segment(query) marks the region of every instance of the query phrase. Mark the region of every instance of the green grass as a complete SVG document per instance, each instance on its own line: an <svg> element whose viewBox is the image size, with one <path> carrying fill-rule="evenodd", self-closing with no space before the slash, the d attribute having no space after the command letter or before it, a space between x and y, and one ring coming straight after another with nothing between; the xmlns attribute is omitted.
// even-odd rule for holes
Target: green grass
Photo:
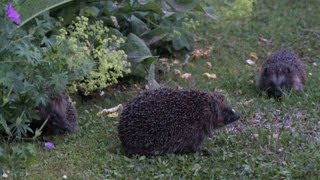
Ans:
<svg viewBox="0 0 320 180"><path fill-rule="evenodd" d="M37 150L35 155L16 164L13 156L10 162L6 162L1 166L6 170L10 169L9 177L33 179L61 179L64 174L71 179L151 179L155 178L190 179L273 179L298 179L306 177L310 179L317 179L320 175L320 74L319 70L320 62L320 15L318 9L320 2L316 0L305 1L273 0L267 1L257 0L254 4L251 13L236 17L222 16L231 5L221 0L209 1L216 9L221 18L219 22L201 22L199 29L199 47L211 47L213 51L213 56L207 59L192 60L187 66L172 65L170 72L165 74L163 84L174 87L178 86L206 90L218 90L223 92L235 110L241 114L241 121L216 131L214 136L204 142L203 147L210 155L200 153L184 155L171 155L150 158L140 157L128 158L123 155L117 133L116 127L118 119L105 116L97 116L96 113L103 108L113 107L120 103L124 103L140 91L134 87L123 90L106 92L105 97L85 102L77 102L77 107L80 119L80 131L74 134L64 136L46 137L57 145L54 150L45 150L40 142L29 143ZM306 65L308 73L308 80L304 93L289 93L280 103L259 93L254 84L257 68L261 64L268 53L284 47L291 49L298 53ZM194 75L191 80L184 80L173 74L173 69L178 69L184 72L189 72ZM250 66L244 61L249 58L250 52L256 52L258 56L257 65ZM217 74L217 80L209 80L202 74L208 72ZM259 43L259 36L268 39L268 43ZM213 66L210 70L206 65L207 61L211 62ZM245 105L247 100L253 100L251 104ZM18 143L10 146L22 146ZM7 144L5 150L10 149ZM311 65L315 62L318 66Z"/></svg>

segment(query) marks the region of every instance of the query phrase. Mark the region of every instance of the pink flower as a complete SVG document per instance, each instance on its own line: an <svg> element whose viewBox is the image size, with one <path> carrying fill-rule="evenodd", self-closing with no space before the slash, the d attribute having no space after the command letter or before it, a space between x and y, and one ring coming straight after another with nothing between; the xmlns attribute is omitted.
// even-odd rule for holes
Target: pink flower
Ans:
<svg viewBox="0 0 320 180"><path fill-rule="evenodd" d="M54 145L52 142L45 142L44 145L45 148L50 150L56 147Z"/></svg>
<svg viewBox="0 0 320 180"><path fill-rule="evenodd" d="M12 4L13 3L9 3L6 8L6 13L8 18L14 22L19 25L21 24L20 14L15 10Z"/></svg>

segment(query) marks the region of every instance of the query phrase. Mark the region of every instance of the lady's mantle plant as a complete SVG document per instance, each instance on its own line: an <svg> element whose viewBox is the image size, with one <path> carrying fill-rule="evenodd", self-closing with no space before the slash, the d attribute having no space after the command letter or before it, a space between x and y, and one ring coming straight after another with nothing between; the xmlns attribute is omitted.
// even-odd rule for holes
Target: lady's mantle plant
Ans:
<svg viewBox="0 0 320 180"><path fill-rule="evenodd" d="M55 44L64 46L57 47L57 54L63 54L67 52L70 57L66 60L68 67L69 73L73 78L75 82L71 84L72 88L72 91L78 90L83 91L86 95L93 91L104 88L112 84L117 83L117 79L130 71L128 61L126 61L127 56L123 50L117 50L125 40L109 33L109 29L103 25L102 21L89 22L88 18L81 16L82 17L77 17L75 22L67 28L62 28L59 30L59 34L56 38L57 42Z"/></svg>

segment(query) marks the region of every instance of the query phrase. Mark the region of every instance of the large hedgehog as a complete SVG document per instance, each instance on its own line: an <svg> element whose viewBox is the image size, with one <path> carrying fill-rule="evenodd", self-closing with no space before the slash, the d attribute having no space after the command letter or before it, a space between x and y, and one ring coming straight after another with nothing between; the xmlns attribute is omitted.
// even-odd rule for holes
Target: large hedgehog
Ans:
<svg viewBox="0 0 320 180"><path fill-rule="evenodd" d="M139 95L133 99L125 106L120 118L118 129L119 136L127 156L138 155L160 155L168 153L179 153L196 152L199 148L205 137L210 135L214 129L218 128L235 121L240 118L226 103L223 96L216 93L201 92L194 90L181 90L166 88L159 88L161 89L147 91Z"/></svg>
<svg viewBox="0 0 320 180"><path fill-rule="evenodd" d="M69 133L76 131L78 129L77 114L75 107L72 104L69 100L69 96L65 92L61 92L57 94L49 93L49 100L47 104L45 105L39 105L37 109L38 109L38 113L40 120L36 121L35 122L32 126L38 128L48 119L48 120L43 129L42 132L47 135L55 135Z"/></svg>
<svg viewBox="0 0 320 180"><path fill-rule="evenodd" d="M306 74L305 69L303 64L299 58L296 54L287 50L279 50L281 51L274 52L266 61L262 66L260 75L257 79L257 87L261 90L266 92L269 97L280 98L283 94L283 90L290 90L292 89L298 91L302 91L306 81Z"/></svg>

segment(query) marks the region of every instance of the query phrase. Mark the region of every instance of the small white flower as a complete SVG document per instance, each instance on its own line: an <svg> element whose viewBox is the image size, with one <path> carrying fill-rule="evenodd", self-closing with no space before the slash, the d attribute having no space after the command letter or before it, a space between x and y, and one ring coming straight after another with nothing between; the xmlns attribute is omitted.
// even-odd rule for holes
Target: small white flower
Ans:
<svg viewBox="0 0 320 180"><path fill-rule="evenodd" d="M4 172L3 171L2 177L4 178L8 178L8 174Z"/></svg>
<svg viewBox="0 0 320 180"><path fill-rule="evenodd" d="M63 179L67 179L67 176L65 175L63 175Z"/></svg>

